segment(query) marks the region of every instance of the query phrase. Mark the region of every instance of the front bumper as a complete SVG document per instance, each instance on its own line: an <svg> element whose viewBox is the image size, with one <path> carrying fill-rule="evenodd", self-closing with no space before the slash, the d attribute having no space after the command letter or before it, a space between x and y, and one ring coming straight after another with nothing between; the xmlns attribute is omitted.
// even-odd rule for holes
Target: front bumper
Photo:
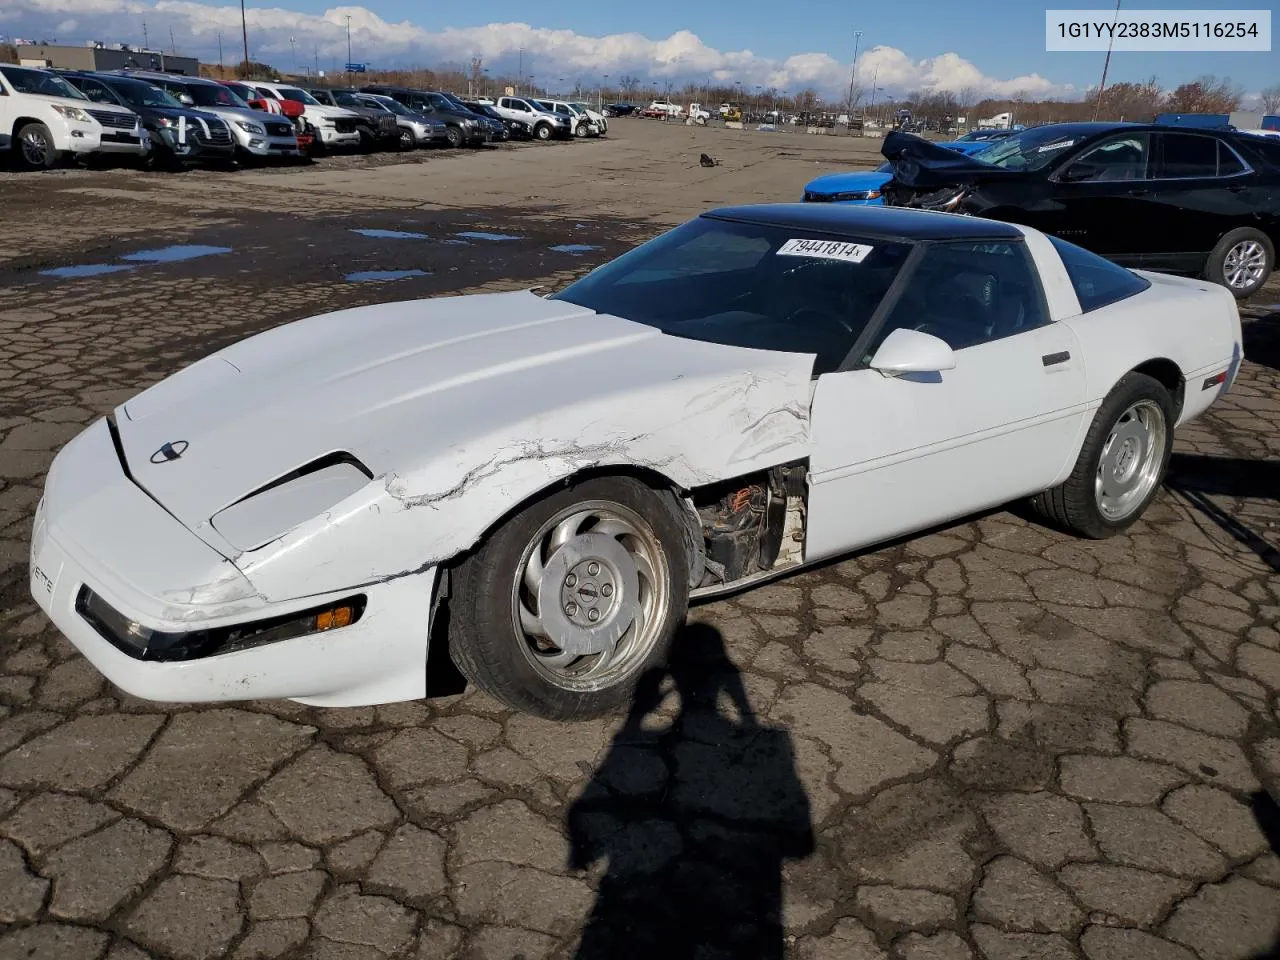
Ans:
<svg viewBox="0 0 1280 960"><path fill-rule="evenodd" d="M427 646L436 569L330 594L272 603L259 596L232 563L199 540L131 481L122 468L105 421L99 421L67 445L51 466L33 530L30 569L31 595L56 626L104 676L127 693L150 701L209 702L285 698L317 706L356 706L425 697ZM365 598L362 616L351 625L173 663L148 660L85 616L83 598L86 587L121 619L163 633L215 631L313 610L358 594Z"/></svg>
<svg viewBox="0 0 1280 960"><path fill-rule="evenodd" d="M67 150L75 154L110 154L145 155L149 148L149 141L144 130L139 126L129 129L106 128L99 125L67 120L64 125L65 131L53 131L57 148Z"/></svg>
<svg viewBox="0 0 1280 960"><path fill-rule="evenodd" d="M301 154L297 137L293 135L286 137L252 134L245 131L237 131L236 135L239 149L255 157L295 157Z"/></svg>
<svg viewBox="0 0 1280 960"><path fill-rule="evenodd" d="M361 141L358 129L354 129L349 132L340 132L333 127L321 125L318 129L323 144L328 147L359 146Z"/></svg>

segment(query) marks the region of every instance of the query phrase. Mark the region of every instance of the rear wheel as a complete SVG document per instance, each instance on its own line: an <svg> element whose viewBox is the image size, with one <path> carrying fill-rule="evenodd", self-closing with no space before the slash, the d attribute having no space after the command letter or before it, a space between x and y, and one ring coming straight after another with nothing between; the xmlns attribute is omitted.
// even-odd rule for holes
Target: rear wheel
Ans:
<svg viewBox="0 0 1280 960"><path fill-rule="evenodd" d="M511 707L546 718L565 720L600 715L625 707L640 676L665 660L672 638L684 618L688 601L688 562L683 524L675 500L629 477L588 479L533 503L502 526L454 571L448 647L456 666L473 684Z"/></svg>
<svg viewBox="0 0 1280 960"><path fill-rule="evenodd" d="M21 164L28 169L51 169L58 166L62 158L56 147L50 131L43 123L31 122L22 127L18 134L19 149L18 153Z"/></svg>
<svg viewBox="0 0 1280 960"><path fill-rule="evenodd" d="M1273 245L1267 235L1252 228L1240 228L1226 233L1206 259L1204 278L1225 287L1238 299L1247 298L1265 284L1275 266L1275 253Z"/></svg>
<svg viewBox="0 0 1280 960"><path fill-rule="evenodd" d="M1117 534L1137 521L1157 494L1166 472L1172 450L1175 409L1170 393L1158 380L1138 372L1126 374L1107 396L1094 417L1071 476L1061 485L1032 498L1032 508L1045 519L1078 536L1101 539Z"/></svg>

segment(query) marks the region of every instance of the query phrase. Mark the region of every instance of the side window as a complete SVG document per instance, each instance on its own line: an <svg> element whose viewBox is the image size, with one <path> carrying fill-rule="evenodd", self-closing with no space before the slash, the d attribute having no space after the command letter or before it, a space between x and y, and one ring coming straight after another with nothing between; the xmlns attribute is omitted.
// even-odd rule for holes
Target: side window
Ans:
<svg viewBox="0 0 1280 960"><path fill-rule="evenodd" d="M1209 136L1180 133L1161 133L1159 137L1161 148L1161 159L1158 176L1163 179L1178 179L1214 177L1218 175L1218 139Z"/></svg>
<svg viewBox="0 0 1280 960"><path fill-rule="evenodd" d="M1245 172L1245 165L1237 154L1224 141L1218 140L1218 176L1233 176Z"/></svg>
<svg viewBox="0 0 1280 960"><path fill-rule="evenodd" d="M867 363L885 337L895 329L904 328L931 334L947 342L956 351L1032 330L1049 324L1048 312L1038 274L1025 244L1019 241L989 243L937 243L927 248L902 297L897 301L862 359Z"/></svg>
<svg viewBox="0 0 1280 960"><path fill-rule="evenodd" d="M100 82L86 78L81 84L80 89L91 101L98 103L115 104L117 101L113 94Z"/></svg>
<svg viewBox="0 0 1280 960"><path fill-rule="evenodd" d="M1084 314L1135 295L1148 288L1150 282L1128 270L1084 249L1055 237L1047 237L1060 256Z"/></svg>
<svg viewBox="0 0 1280 960"><path fill-rule="evenodd" d="M1148 173L1150 136L1145 133L1110 138L1088 150L1069 164L1062 178L1071 182L1102 182L1147 179Z"/></svg>

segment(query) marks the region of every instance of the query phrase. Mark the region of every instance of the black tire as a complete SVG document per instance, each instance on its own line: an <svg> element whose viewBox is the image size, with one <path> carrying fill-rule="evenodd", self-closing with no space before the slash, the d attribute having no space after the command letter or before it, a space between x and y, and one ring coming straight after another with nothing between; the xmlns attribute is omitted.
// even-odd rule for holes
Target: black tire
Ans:
<svg viewBox="0 0 1280 960"><path fill-rule="evenodd" d="M665 663L673 637L686 616L689 592L687 535L676 499L629 477L598 477L573 484L527 506L502 525L452 572L448 635L450 656L462 674L477 687L514 709L549 719L570 720L603 715L627 708L637 680L648 670ZM515 618L516 594L527 552L540 541L546 526L580 504L608 503L646 523L660 554L658 577L664 578L669 600L666 611L629 662L621 660L618 673L580 684L555 682L534 666L534 654L525 651L530 641ZM557 552L547 554L548 569Z"/></svg>
<svg viewBox="0 0 1280 960"><path fill-rule="evenodd" d="M575 130L575 136L581 139L588 137L590 133L589 124L583 122L578 124Z"/></svg>
<svg viewBox="0 0 1280 960"><path fill-rule="evenodd" d="M399 133L397 144L400 150L412 150L415 146L416 142L414 133L409 128L402 128Z"/></svg>
<svg viewBox="0 0 1280 960"><path fill-rule="evenodd" d="M56 148L53 138L47 126L39 122L31 122L23 126L17 133L16 154L19 164L27 170L54 169L62 163L62 156Z"/></svg>
<svg viewBox="0 0 1280 960"><path fill-rule="evenodd" d="M1203 278L1226 288L1238 299L1244 299L1256 292L1267 282L1276 264L1274 246L1267 235L1253 228L1243 227L1231 231L1222 237L1206 259ZM1250 259L1256 263L1260 257L1261 272L1253 281L1243 285L1233 285L1228 274L1228 258L1238 254L1242 250L1249 250L1254 254Z"/></svg>
<svg viewBox="0 0 1280 960"><path fill-rule="evenodd" d="M460 128L451 125L447 127L446 131L447 147L454 149L459 148L463 145L465 138Z"/></svg>
<svg viewBox="0 0 1280 960"><path fill-rule="evenodd" d="M537 140L545 142L552 138L553 132L551 124L543 122L538 124L535 128L534 135Z"/></svg>
<svg viewBox="0 0 1280 960"><path fill-rule="evenodd" d="M1087 433L1072 473L1064 483L1031 499L1031 507L1036 514L1063 530L1084 538L1105 539L1125 530L1138 520L1159 491L1167 470L1172 450L1175 415L1174 401L1165 386L1153 378L1141 373L1131 372L1122 377L1100 406ZM1143 401L1156 404L1163 418L1163 441L1152 441L1157 466L1156 481L1145 494L1122 515L1114 518L1105 515L1099 505L1096 485L1101 469L1102 457L1109 438L1127 412Z"/></svg>

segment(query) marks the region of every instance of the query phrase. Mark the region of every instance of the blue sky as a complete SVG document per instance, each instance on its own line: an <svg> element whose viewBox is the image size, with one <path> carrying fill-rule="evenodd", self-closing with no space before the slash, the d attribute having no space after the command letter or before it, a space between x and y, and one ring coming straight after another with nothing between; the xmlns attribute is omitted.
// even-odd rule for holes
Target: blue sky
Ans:
<svg viewBox="0 0 1280 960"><path fill-rule="evenodd" d="M802 5L780 5L774 0L649 0L627 5L586 0L487 0L480 4L423 4L414 0L366 0L345 5L321 0L247 0L252 56L290 70L295 36L298 63L312 63L317 46L324 70L346 61L346 14L352 15L354 58L382 67L434 65L481 55L494 73L514 72L519 46L526 48L525 67L541 81L569 76L594 84L601 76L630 74L659 82L714 79L793 91L809 86L834 99L847 89L855 29L863 30L858 82L868 92L873 79L891 95L921 88L966 89L977 95L1079 96L1099 79L1104 53L1047 53L1044 48L1044 5L1017 0L889 0L853 6L840 0L808 0ZM0 0L0 34L35 39L140 43L142 19L146 19L154 47L173 26L179 50L216 62L217 32L222 32L229 60L238 56L239 4L231 0ZM1167 89L1204 73L1229 77L1250 94L1280 81L1280 56L1276 53L1120 53L1114 54L1108 82L1156 77ZM1166 2L1158 9L1198 9L1212 5ZM1156 5L1125 2L1126 10Z"/></svg>

